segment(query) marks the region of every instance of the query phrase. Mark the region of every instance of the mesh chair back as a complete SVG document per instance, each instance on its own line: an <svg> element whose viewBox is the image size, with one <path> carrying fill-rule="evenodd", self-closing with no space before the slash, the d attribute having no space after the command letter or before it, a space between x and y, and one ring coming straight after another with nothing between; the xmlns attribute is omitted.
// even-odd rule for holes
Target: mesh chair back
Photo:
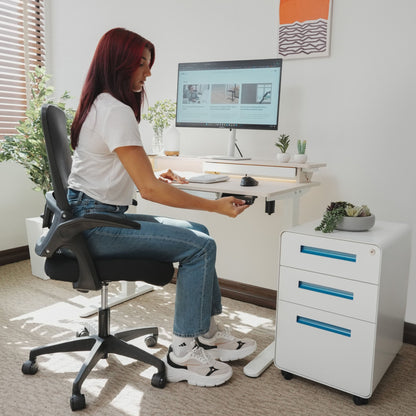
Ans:
<svg viewBox="0 0 416 416"><path fill-rule="evenodd" d="M54 105L48 104L44 104L41 110L41 118L49 164L55 199L59 208L64 211L69 212L70 208L67 199L68 178L71 170L72 161L70 147L70 143L67 135L66 122L66 117L64 111Z"/></svg>

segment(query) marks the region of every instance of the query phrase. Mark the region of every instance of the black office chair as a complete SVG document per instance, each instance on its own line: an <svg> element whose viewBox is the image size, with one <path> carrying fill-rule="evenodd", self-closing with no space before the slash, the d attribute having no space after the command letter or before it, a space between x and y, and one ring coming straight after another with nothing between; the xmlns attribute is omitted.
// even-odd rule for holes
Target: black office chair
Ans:
<svg viewBox="0 0 416 416"><path fill-rule="evenodd" d="M53 186L53 191L46 193L46 203L43 218L43 226L49 228L47 234L38 241L35 251L38 255L46 257L45 272L52 279L71 282L74 288L82 292L93 290L101 290L101 306L98 312L98 335L90 336L87 332L73 340L52 344L35 348L30 351L29 360L22 365L23 374L35 374L38 369L36 358L40 355L58 352L90 351L73 383L70 405L72 410L80 410L86 407L85 397L81 392L82 383L98 361L111 353L118 354L147 363L156 367L158 371L152 376L151 385L162 388L166 385L165 368L163 361L143 350L126 342L135 338L150 334L145 341L148 346L155 346L158 336L158 327L130 329L110 336L110 309L108 305L108 283L112 281L141 281L161 286L170 282L173 276L173 264L146 259L116 258L92 258L82 232L91 228L104 226L141 229L139 223L104 214L90 214L83 217L74 218L67 200L67 181L71 166L71 156L66 129L66 120L64 112L57 107L47 104L42 107L41 116Z"/></svg>

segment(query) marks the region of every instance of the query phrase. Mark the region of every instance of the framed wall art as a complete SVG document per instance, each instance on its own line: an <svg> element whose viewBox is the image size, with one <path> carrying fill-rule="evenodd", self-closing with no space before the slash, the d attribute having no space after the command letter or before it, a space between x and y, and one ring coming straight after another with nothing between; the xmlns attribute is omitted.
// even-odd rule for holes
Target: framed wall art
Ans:
<svg viewBox="0 0 416 416"><path fill-rule="evenodd" d="M279 9L278 50L279 57L286 58L301 58L323 56L329 56L331 18L332 0L280 0Z"/></svg>

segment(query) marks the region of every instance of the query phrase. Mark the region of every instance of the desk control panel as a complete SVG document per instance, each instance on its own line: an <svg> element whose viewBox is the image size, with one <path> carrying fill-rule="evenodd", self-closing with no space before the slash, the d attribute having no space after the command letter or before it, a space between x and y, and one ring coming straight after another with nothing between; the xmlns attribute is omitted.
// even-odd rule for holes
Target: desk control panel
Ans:
<svg viewBox="0 0 416 416"><path fill-rule="evenodd" d="M247 205L252 205L257 197L258 196L248 195L239 194L231 193L222 193L221 196L224 197L233 196L236 198L241 199L245 201Z"/></svg>

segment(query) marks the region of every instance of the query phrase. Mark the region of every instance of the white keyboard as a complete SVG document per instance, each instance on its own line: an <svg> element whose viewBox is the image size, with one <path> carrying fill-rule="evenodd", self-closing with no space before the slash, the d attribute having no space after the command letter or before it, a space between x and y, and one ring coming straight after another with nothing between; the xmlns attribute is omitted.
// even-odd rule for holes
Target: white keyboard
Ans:
<svg viewBox="0 0 416 416"><path fill-rule="evenodd" d="M189 177L188 180L191 183L213 183L227 181L230 177L226 175L214 174L200 174L202 175L197 175Z"/></svg>

